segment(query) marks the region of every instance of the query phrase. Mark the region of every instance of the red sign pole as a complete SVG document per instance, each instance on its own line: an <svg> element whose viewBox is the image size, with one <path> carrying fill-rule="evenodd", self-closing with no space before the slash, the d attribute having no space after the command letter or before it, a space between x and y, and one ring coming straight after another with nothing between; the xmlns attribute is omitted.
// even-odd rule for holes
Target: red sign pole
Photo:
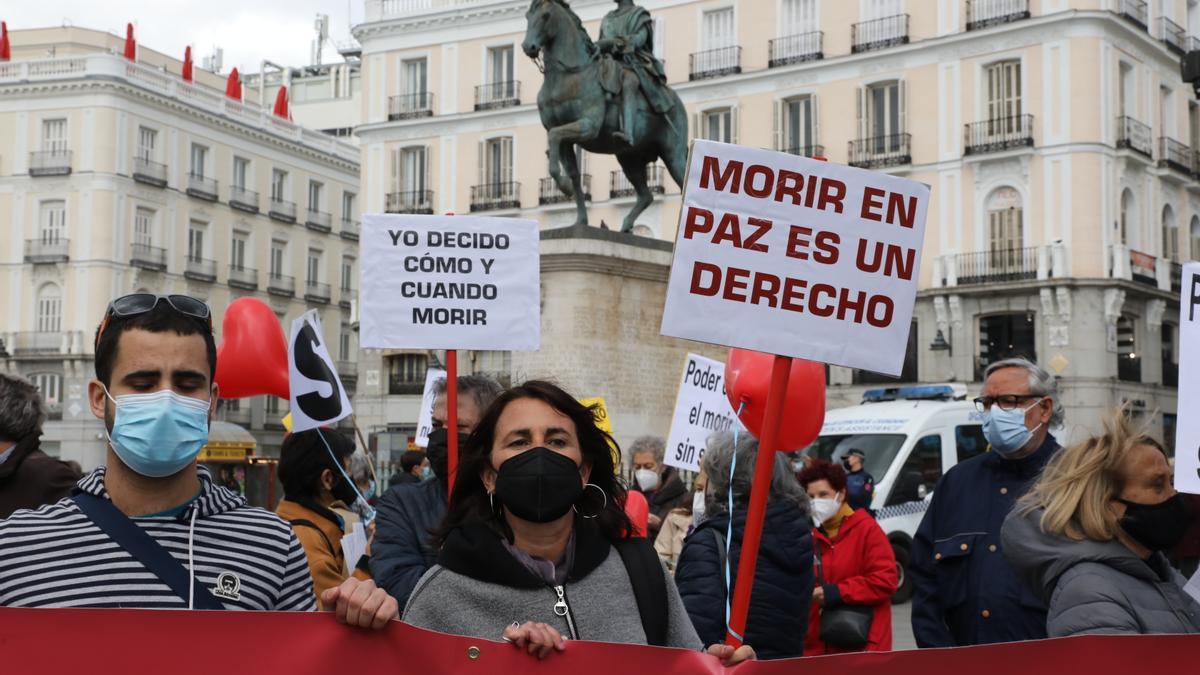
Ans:
<svg viewBox="0 0 1200 675"><path fill-rule="evenodd" d="M457 410L458 394L457 379L458 375L457 350L449 349L446 352L447 387L447 410L446 414L448 454L447 471L448 496L453 494L459 454L459 439L457 421ZM454 216L454 212L447 212L446 216Z"/></svg>
<svg viewBox="0 0 1200 675"><path fill-rule="evenodd" d="M775 460L778 435L793 358L777 355L774 359L764 414L763 433L758 449L747 517L727 632L726 644L737 647L742 645L745 631L768 498Z"/></svg>

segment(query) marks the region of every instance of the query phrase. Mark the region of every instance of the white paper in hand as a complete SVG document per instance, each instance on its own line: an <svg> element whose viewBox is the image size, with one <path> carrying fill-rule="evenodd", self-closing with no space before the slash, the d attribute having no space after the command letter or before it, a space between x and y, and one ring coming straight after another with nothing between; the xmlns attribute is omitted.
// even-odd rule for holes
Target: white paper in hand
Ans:
<svg viewBox="0 0 1200 675"><path fill-rule="evenodd" d="M356 567L360 558L365 554L368 542L365 528L361 522L356 522L350 531L343 536L341 543L347 567L352 572Z"/></svg>

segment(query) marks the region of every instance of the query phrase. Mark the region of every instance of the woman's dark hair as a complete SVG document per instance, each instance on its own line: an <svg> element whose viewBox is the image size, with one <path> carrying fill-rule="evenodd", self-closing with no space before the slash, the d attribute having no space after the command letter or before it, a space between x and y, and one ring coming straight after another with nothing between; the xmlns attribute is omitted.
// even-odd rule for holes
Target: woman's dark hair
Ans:
<svg viewBox="0 0 1200 675"><path fill-rule="evenodd" d="M847 477L843 467L825 460L815 459L811 465L805 468L798 474L797 479L806 490L809 484L821 480L826 480L835 492L841 492L847 488Z"/></svg>
<svg viewBox="0 0 1200 675"><path fill-rule="evenodd" d="M401 457L401 466L404 473L411 473L412 469L420 465L425 461L426 457L425 452L415 451L405 451Z"/></svg>
<svg viewBox="0 0 1200 675"><path fill-rule="evenodd" d="M283 440L277 472L284 491L284 499L295 502L306 501L315 501L319 493L319 482L322 472L326 469L333 471L335 478L341 481L341 473L331 460L325 444L327 442L343 468L347 460L355 451L354 441L342 433L328 429L311 429L290 434Z"/></svg>
<svg viewBox="0 0 1200 675"><path fill-rule="evenodd" d="M597 406L587 407L556 385L543 381L528 381L504 392L488 407L472 434L467 438L459 458L449 509L441 527L435 534L434 543L440 547L452 530L471 523L484 523L511 542L513 535L504 518L499 501L494 511L481 477L484 471L492 468L490 457L499 418L510 403L523 399L541 400L573 421L580 446L583 462L591 466L589 483L604 491L604 497L595 488L587 487L575 505L579 514L590 516L597 513L595 518L576 518L576 527L597 527L607 539L614 542L627 538L634 526L625 512L626 490L615 474L614 456L620 456L620 450L613 438L595 425Z"/></svg>

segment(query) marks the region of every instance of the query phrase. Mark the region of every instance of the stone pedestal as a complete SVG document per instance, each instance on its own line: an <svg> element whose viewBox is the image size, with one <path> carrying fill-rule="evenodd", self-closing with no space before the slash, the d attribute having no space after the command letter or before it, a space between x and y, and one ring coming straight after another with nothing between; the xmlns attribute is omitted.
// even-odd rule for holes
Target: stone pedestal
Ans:
<svg viewBox="0 0 1200 675"><path fill-rule="evenodd" d="M591 227L569 227L541 232L541 351L512 353L513 383L535 378L550 379L580 399L597 396L605 398L618 444L626 447L635 437L646 434L668 435L678 384L688 351L725 361L727 349L659 335L673 248L671 242L627 235Z"/></svg>

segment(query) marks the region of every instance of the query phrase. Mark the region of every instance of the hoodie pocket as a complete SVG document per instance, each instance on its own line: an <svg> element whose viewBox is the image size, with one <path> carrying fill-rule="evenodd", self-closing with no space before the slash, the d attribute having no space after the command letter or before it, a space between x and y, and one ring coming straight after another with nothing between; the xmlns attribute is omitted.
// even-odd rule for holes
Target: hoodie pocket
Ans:
<svg viewBox="0 0 1200 675"><path fill-rule="evenodd" d="M970 563L970 556L974 553L980 534L971 533L956 535L934 543L934 565L937 575L939 594L944 607L949 610L963 605L968 597L968 586Z"/></svg>

